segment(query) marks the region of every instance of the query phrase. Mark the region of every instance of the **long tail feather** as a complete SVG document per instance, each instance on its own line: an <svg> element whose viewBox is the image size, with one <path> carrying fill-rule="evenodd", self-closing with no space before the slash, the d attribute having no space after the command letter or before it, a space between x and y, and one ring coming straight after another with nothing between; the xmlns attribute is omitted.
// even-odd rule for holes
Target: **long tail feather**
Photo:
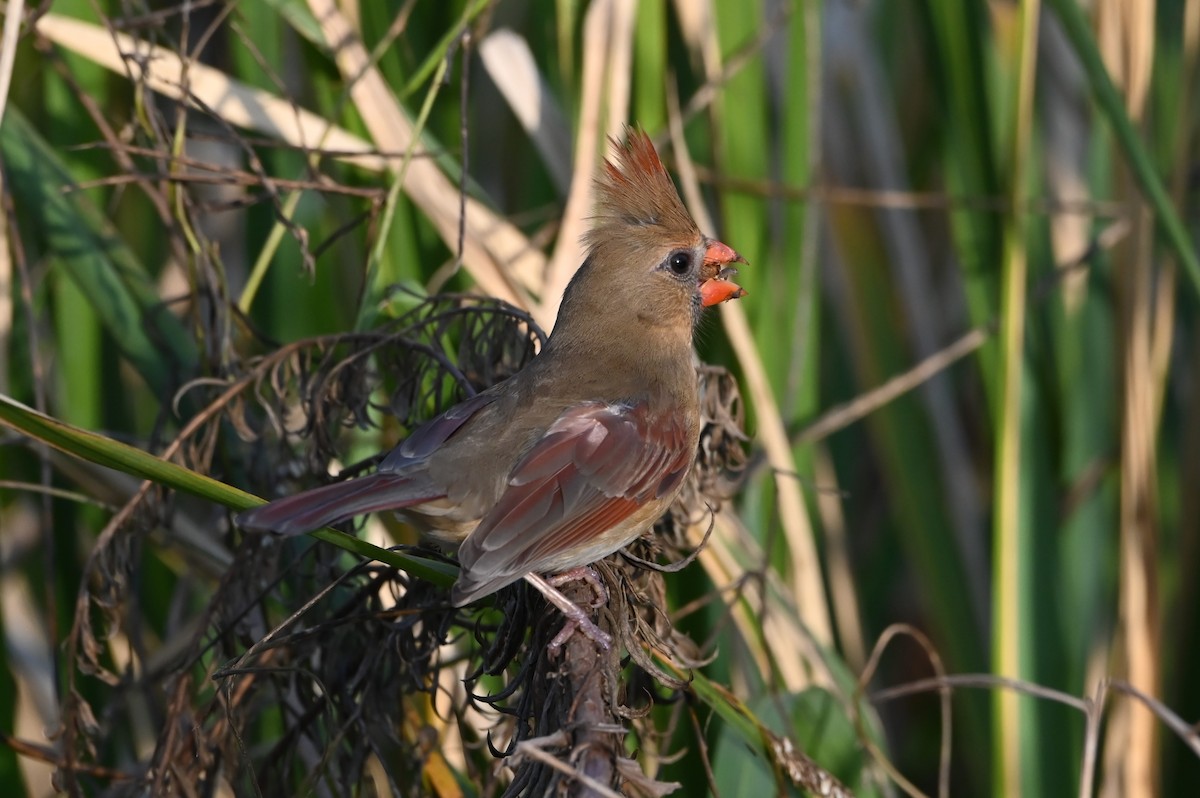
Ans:
<svg viewBox="0 0 1200 798"><path fill-rule="evenodd" d="M265 505L238 514L234 520L240 527L253 531L272 531L286 535L297 535L368 513L414 506L443 496L421 479L415 479L411 476L377 472L365 476L320 487L273 501Z"/></svg>

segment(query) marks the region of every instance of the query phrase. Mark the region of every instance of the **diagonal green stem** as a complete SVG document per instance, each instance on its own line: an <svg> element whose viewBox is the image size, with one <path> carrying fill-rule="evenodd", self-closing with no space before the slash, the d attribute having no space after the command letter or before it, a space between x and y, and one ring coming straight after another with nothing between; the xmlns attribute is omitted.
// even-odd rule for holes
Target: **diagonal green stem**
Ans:
<svg viewBox="0 0 1200 798"><path fill-rule="evenodd" d="M263 501L254 495L150 454L139 449L47 416L4 395L0 395L0 423L69 455L239 510L261 505ZM380 561L437 584L449 586L458 572L454 566L381 548L349 535L330 529L322 529L310 533L316 538L363 557Z"/></svg>

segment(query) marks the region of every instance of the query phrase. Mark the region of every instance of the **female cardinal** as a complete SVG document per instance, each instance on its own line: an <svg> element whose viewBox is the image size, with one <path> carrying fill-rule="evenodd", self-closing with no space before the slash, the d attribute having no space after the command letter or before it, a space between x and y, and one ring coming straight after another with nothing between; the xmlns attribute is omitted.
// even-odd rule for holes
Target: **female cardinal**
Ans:
<svg viewBox="0 0 1200 798"><path fill-rule="evenodd" d="M700 421L691 337L702 308L745 293L726 278L732 262L745 262L732 248L700 234L645 132L629 129L623 146L614 141L615 159L607 161L597 182L597 211L585 240L588 255L565 291L554 331L541 353L516 375L427 422L387 455L375 473L290 496L240 514L238 524L247 529L299 534L369 512L394 510L436 542L457 546L461 571L451 595L454 606L462 606L526 576L545 592L541 573L557 573L595 562L633 541L664 513L681 488L697 449Z"/></svg>

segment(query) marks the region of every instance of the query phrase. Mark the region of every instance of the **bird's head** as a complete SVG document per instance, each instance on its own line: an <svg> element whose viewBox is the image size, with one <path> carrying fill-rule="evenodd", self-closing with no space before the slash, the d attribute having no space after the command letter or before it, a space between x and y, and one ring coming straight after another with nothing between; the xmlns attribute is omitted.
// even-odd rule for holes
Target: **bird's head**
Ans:
<svg viewBox="0 0 1200 798"><path fill-rule="evenodd" d="M692 331L702 308L744 295L744 291L728 278L737 271L730 264L746 261L729 246L703 235L681 201L647 134L629 127L625 144L613 141L614 156L606 161L597 182L595 213L585 239L587 258L567 289L560 312L558 327L601 311L610 324L624 326L624 334L658 336L690 342Z"/></svg>

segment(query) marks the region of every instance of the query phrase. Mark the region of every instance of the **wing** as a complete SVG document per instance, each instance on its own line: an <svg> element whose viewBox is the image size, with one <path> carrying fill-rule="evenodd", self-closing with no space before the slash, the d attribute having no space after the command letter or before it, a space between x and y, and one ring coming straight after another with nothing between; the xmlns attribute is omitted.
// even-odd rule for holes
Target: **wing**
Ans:
<svg viewBox="0 0 1200 798"><path fill-rule="evenodd" d="M467 399L421 425L406 439L395 447L380 464L379 471L399 471L424 460L436 451L479 411L496 401L500 394L494 390L489 390Z"/></svg>
<svg viewBox="0 0 1200 798"><path fill-rule="evenodd" d="M238 515L235 520L240 527L256 531L271 531L289 535L300 534L372 512L403 509L445 497L446 489L434 483L423 468L424 461L465 425L475 414L495 400L497 394L485 392L468 399L422 425L385 457L377 471L362 477L326 485L276 500Z"/></svg>
<svg viewBox="0 0 1200 798"><path fill-rule="evenodd" d="M458 551L462 570L451 597L458 607L490 593L530 572L562 570L594 561L623 546L663 512L676 493L695 456L695 429L676 414L651 414L645 404L622 405L588 402L567 409L511 471L506 490Z"/></svg>

